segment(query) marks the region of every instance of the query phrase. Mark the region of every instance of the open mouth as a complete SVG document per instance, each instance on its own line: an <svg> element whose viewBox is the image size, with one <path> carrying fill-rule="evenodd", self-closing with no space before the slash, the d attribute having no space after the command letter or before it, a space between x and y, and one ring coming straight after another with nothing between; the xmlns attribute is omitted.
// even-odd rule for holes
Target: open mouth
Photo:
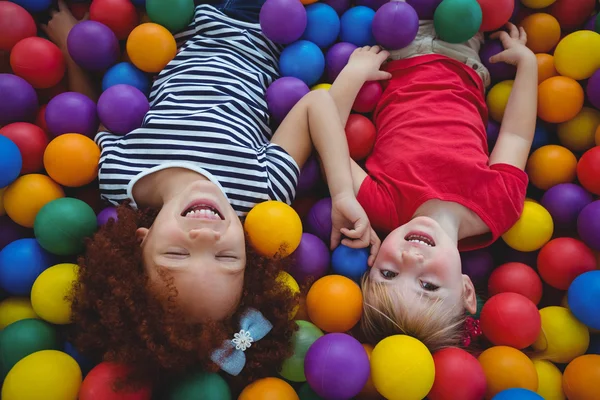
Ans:
<svg viewBox="0 0 600 400"><path fill-rule="evenodd" d="M432 237L429 236L421 233L409 233L405 238L405 240L409 242L418 243L431 247L435 247L435 242Z"/></svg>
<svg viewBox="0 0 600 400"><path fill-rule="evenodd" d="M203 203L195 204L185 209L181 214L181 216L188 218L206 219L217 220L224 220L224 218L220 211L215 207L209 204Z"/></svg>

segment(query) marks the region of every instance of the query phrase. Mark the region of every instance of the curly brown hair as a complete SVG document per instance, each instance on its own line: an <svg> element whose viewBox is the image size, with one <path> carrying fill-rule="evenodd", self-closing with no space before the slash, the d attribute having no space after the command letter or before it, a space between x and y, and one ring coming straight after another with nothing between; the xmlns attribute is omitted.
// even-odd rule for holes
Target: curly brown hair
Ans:
<svg viewBox="0 0 600 400"><path fill-rule="evenodd" d="M132 373L125 384L156 383L198 365L206 371L217 371L218 367L209 358L211 352L236 332L240 314L250 307L260 310L273 326L272 331L246 351L247 363L240 376L232 379L232 385L237 386L276 373L281 364L292 352L290 342L297 325L289 318L291 310L298 304L298 297L276 280L277 276L284 268L283 261L261 257L246 243L247 260L242 297L237 311L230 320L201 323L188 323L176 303L177 291L172 278L163 273L164 289L157 293L155 285L151 288L149 278L142 263L142 251L135 234L138 228L151 226L157 214L156 210L135 210L123 204L118 209L118 222L112 220L102 227L87 243L87 251L79 260L79 278L72 295L73 341L78 350L90 357L132 366Z"/></svg>

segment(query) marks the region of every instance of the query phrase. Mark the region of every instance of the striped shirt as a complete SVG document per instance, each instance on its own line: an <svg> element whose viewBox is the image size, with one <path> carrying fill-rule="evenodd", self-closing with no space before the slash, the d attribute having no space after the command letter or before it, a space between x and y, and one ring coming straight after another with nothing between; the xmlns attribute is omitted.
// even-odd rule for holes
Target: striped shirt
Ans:
<svg viewBox="0 0 600 400"><path fill-rule="evenodd" d="M188 30L176 36L179 42L184 43L177 55L158 76L150 95L150 108L141 127L121 137L104 131L95 137L102 151L99 166L99 180L102 197L115 205L129 198L136 207L132 196L133 186L142 177L165 168L178 167L196 171L220 187L237 213L243 217L254 205L267 200L278 200L290 204L294 197L300 171L293 158L278 145L269 143L272 134L265 95L267 86L278 77L278 48L262 35L259 25L231 19L210 5L201 5L196 8L195 19Z"/></svg>

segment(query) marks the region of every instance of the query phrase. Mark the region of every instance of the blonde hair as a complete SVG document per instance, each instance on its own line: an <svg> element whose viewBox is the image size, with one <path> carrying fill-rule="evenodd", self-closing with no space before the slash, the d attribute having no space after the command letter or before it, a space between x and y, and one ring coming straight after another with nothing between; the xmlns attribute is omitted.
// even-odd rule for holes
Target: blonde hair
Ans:
<svg viewBox="0 0 600 400"><path fill-rule="evenodd" d="M447 347L461 347L466 316L462 303L452 307L445 306L443 301L438 299L430 302L417 302L409 300L401 291L395 290L391 285L375 282L366 274L362 281L363 301L363 313L360 323L361 330L368 342L374 345L386 337L399 334L411 336L421 341L432 353Z"/></svg>

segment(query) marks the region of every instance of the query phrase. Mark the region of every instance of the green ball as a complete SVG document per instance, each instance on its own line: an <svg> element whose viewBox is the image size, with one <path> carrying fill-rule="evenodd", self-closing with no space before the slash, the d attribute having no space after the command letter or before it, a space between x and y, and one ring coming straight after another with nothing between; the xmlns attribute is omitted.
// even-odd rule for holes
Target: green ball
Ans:
<svg viewBox="0 0 600 400"><path fill-rule="evenodd" d="M598 14L595 19L595 25L594 27L596 32L599 33L600 33L600 14Z"/></svg>
<svg viewBox="0 0 600 400"><path fill-rule="evenodd" d="M435 29L440 38L445 41L451 43L462 43L467 41L477 34L482 24L482 12L481 7L476 0L443 0L436 10L434 16L434 23Z"/></svg>
<svg viewBox="0 0 600 400"><path fill-rule="evenodd" d="M193 0L146 0L146 7L147 13L151 21L163 26L174 33L185 29L193 19L195 7Z"/></svg>
<svg viewBox="0 0 600 400"><path fill-rule="evenodd" d="M314 392L314 390L310 387L308 383L305 383L298 391L297 393L299 397L300 400L324 400L324 399Z"/></svg>
<svg viewBox="0 0 600 400"><path fill-rule="evenodd" d="M73 198L61 198L52 201L43 206L37 215L34 224L34 231L36 239L44 249L56 255L73 255L84 252L84 238L92 236L97 229L97 222L96 215L90 206L83 201Z"/></svg>
<svg viewBox="0 0 600 400"><path fill-rule="evenodd" d="M284 378L293 382L305 382L306 378L304 372L304 362L307 351L317 339L324 335L322 331L312 323L306 321L299 320L295 321L299 328L294 334L292 338L292 345L294 350L294 354L283 362L282 367L279 373Z"/></svg>
<svg viewBox="0 0 600 400"><path fill-rule="evenodd" d="M29 355L42 350L60 350L59 337L54 327L46 322L36 319L24 319L11 324L0 332L0 361L2 376L4 377L18 361Z"/></svg>
<svg viewBox="0 0 600 400"><path fill-rule="evenodd" d="M191 399L198 400L231 400L232 396L228 385L224 379L218 374L198 371L194 371L185 375L173 383L167 392L166 400L187 400Z"/></svg>

